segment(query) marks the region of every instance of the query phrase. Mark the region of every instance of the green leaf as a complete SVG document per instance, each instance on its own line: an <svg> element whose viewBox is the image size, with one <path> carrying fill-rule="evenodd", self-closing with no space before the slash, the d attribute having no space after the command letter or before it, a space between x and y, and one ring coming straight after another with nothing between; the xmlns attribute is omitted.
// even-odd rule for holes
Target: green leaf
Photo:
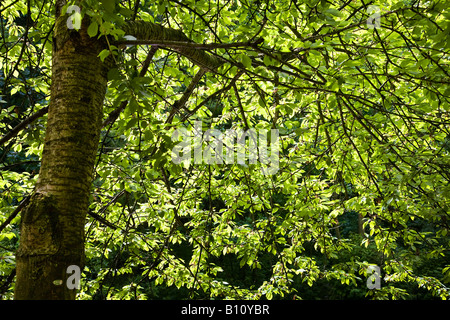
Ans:
<svg viewBox="0 0 450 320"><path fill-rule="evenodd" d="M273 60L273 59L266 55L265 55L263 59L263 61L266 66L270 66L274 65Z"/></svg>
<svg viewBox="0 0 450 320"><path fill-rule="evenodd" d="M128 108L128 112L129 110L130 114L132 114L139 110L140 107L138 103L135 99L132 99L129 103Z"/></svg>
<svg viewBox="0 0 450 320"><path fill-rule="evenodd" d="M101 0L102 5L104 8L106 12L110 13L114 12L115 6L115 0Z"/></svg>
<svg viewBox="0 0 450 320"><path fill-rule="evenodd" d="M114 27L114 26L111 22L107 21L105 21L101 24L100 29L102 34L110 34Z"/></svg>
<svg viewBox="0 0 450 320"><path fill-rule="evenodd" d="M96 21L92 21L89 26L87 30L88 35L91 37L95 37L97 35L98 31L98 25Z"/></svg>
<svg viewBox="0 0 450 320"><path fill-rule="evenodd" d="M108 71L108 80L119 80L121 79L121 75L119 70L117 68L113 68Z"/></svg>
<svg viewBox="0 0 450 320"><path fill-rule="evenodd" d="M163 14L165 13L166 7L165 3L163 2L161 3L160 3L157 5L158 13L162 15Z"/></svg>
<svg viewBox="0 0 450 320"><path fill-rule="evenodd" d="M242 64L247 68L251 68L252 62L251 58L248 55L244 54L240 54L242 55L240 56Z"/></svg>
<svg viewBox="0 0 450 320"><path fill-rule="evenodd" d="M99 53L98 57L100 57L101 61L103 61L110 55L110 51L111 50L105 49L103 50Z"/></svg>
<svg viewBox="0 0 450 320"><path fill-rule="evenodd" d="M343 63L343 65L351 67L360 66L364 63L360 60L347 60L347 61Z"/></svg>
<svg viewBox="0 0 450 320"><path fill-rule="evenodd" d="M329 9L324 10L324 13L328 13L334 16L341 17L343 16L341 12L338 10L333 8L329 8Z"/></svg>
<svg viewBox="0 0 450 320"><path fill-rule="evenodd" d="M121 14L127 18L131 18L134 12L134 11L127 8L120 8L119 10L120 14Z"/></svg>

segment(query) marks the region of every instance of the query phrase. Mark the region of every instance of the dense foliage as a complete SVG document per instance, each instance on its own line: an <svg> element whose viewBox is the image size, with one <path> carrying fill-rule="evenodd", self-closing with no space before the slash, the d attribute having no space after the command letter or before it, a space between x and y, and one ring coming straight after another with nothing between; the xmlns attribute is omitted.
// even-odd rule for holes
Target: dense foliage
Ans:
<svg viewBox="0 0 450 320"><path fill-rule="evenodd" d="M101 1L85 0L80 15L91 18L90 36L107 37L111 47L100 58L113 57L117 66L109 72L110 82L104 106L104 123L92 191L92 199L86 227L86 263L78 299L182 299L186 298L293 299L409 299L448 298L450 278L449 234L450 182L449 32L450 14L446 0L424 1L403 0L373 1L273 0L217 0ZM5 300L13 297L15 253L20 235L18 206L31 193L38 174L50 91L52 35L54 24L52 2L33 0L23 1L4 0L0 6L0 130L2 137L0 164L0 293ZM268 163L197 163L190 161L174 164L172 149L180 142L172 136L177 128L193 133L196 121L202 121L202 130L279 129L279 162L276 174L266 174ZM216 72L207 72L164 44L123 46L118 43L124 34L120 27L126 20L144 20L181 30L204 50L223 60ZM367 266L380 266L382 279L380 290L366 288Z"/></svg>

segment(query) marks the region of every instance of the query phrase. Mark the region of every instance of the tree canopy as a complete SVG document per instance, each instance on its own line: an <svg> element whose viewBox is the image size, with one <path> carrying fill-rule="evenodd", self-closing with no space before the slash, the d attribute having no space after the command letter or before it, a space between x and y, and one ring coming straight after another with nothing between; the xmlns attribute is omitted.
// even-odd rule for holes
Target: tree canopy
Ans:
<svg viewBox="0 0 450 320"><path fill-rule="evenodd" d="M85 238L86 260L77 299L142 299L203 298L226 299L344 299L348 298L405 299L449 298L450 275L449 234L450 182L450 104L449 50L450 14L447 1L393 0L384 1L270 0L172 0L144 1L134 0L70 1L60 8L62 19L55 19L55 5L52 1L32 0L22 1L4 0L0 6L0 149L0 293L4 299L14 298L15 254L20 237L20 211L34 188L39 172L50 97L53 36L59 32L77 32L77 21L88 21L88 36L108 43L97 59L110 63L100 142L97 154ZM272 163L235 159L230 163L195 161L195 147L183 162L173 161L181 130L205 137L207 130L224 133L228 130L278 132L278 139L267 139L271 150L279 146L276 171L267 174ZM380 267L381 288L371 290L366 284L370 265ZM212 143L205 138L198 147L204 153ZM247 140L246 149L252 153L251 143Z"/></svg>

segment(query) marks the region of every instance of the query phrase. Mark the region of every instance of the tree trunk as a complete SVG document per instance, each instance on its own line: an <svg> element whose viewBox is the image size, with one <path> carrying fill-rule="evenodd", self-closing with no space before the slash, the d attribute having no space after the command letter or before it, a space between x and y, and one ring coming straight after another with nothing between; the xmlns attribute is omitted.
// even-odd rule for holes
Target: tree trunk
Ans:
<svg viewBox="0 0 450 320"><path fill-rule="evenodd" d="M80 30L69 30L66 23L69 16L58 16L65 1L56 0L56 21L53 42L51 99L49 109L45 141L38 181L29 203L22 213L20 243L16 255L16 277L15 299L74 299L77 291L67 286L68 272L68 267L74 265L82 270L84 262L84 236L85 216L88 210L91 183L102 122L102 107L107 85L107 74L111 62L101 62L97 55L107 47L106 40L88 37L87 30L90 21L85 17ZM163 27L149 22L138 21L126 23L123 27L124 31L141 39L190 41L181 31ZM176 50L208 71L213 71L222 63L219 59L202 51L191 48L180 48Z"/></svg>
<svg viewBox="0 0 450 320"><path fill-rule="evenodd" d="M16 256L17 277L15 291L15 299L74 299L77 291L65 285L68 276L67 269L70 265L75 265L83 269L84 255L84 237L85 215L87 211L94 166L102 120L102 107L107 85L107 66L98 59L99 52L106 47L101 41L89 37L86 32L88 22L84 21L80 30L69 30L66 25L67 15L56 20L52 61L52 85L45 141L38 181L29 204L22 213L20 243Z"/></svg>

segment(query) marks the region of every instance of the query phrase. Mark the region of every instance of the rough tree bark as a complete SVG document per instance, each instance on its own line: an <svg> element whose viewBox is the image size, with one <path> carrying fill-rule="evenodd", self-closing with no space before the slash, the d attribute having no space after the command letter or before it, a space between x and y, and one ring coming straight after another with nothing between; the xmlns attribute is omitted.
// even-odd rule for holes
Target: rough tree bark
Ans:
<svg viewBox="0 0 450 320"><path fill-rule="evenodd" d="M56 22L53 40L52 73L52 84L45 141L38 181L29 203L22 211L20 244L16 256L16 272L15 299L75 299L76 291L66 286L68 265L76 265L83 269L84 259L84 235L85 217L88 210L90 190L102 121L102 107L107 85L107 73L110 66L107 61L103 63L98 57L99 52L108 47L105 40L88 37L87 31L88 21L84 19L80 30L69 30L66 26L67 16L59 16L64 1L57 0L56 5ZM126 33L143 40L159 40L190 41L183 33L177 30L165 28L151 23L139 21L129 23L123 27ZM178 51L206 70L211 71L221 64L218 59L200 50L177 47Z"/></svg>
<svg viewBox="0 0 450 320"><path fill-rule="evenodd" d="M84 232L85 216L87 211L94 166L102 120L102 107L107 85L107 64L101 62L97 55L107 46L103 42L89 37L86 31L88 23L83 23L79 31L66 29L66 18L61 16L57 21L55 29L52 62L52 85L45 141L38 181L28 206L22 211L20 244L16 255L17 271L15 299L75 299L75 291L66 287L67 267L71 265L83 266L84 248Z"/></svg>

